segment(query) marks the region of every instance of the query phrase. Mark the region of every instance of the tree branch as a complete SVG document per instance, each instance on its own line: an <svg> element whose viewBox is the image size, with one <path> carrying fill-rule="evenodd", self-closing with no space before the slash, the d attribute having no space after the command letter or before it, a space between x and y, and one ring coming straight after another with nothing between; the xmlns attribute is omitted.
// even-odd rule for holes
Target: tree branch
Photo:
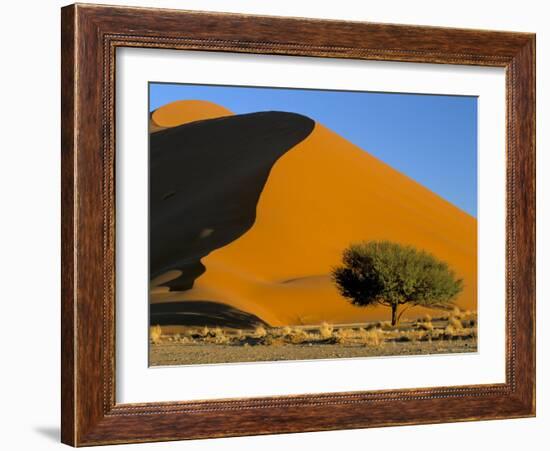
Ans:
<svg viewBox="0 0 550 451"><path fill-rule="evenodd" d="M398 315L397 318L398 322L401 318L401 317L405 311L411 307L410 303L409 305L408 305L403 309L402 310Z"/></svg>

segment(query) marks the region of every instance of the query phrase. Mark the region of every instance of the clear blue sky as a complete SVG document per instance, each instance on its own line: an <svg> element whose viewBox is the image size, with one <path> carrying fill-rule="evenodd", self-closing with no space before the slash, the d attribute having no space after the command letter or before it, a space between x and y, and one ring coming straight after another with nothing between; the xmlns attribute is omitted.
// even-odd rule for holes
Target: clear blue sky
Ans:
<svg viewBox="0 0 550 451"><path fill-rule="evenodd" d="M324 125L436 193L472 216L477 217L477 97L381 93L273 88L150 83L150 111L175 100L190 99L207 100L223 106L237 114L271 110L295 112L305 115Z"/></svg>

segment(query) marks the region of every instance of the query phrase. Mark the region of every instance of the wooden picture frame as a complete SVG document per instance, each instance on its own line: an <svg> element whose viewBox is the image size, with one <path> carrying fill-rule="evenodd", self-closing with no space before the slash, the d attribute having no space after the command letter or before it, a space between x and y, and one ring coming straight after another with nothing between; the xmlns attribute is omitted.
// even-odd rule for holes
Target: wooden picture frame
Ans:
<svg viewBox="0 0 550 451"><path fill-rule="evenodd" d="M62 442L77 446L265 434L524 417L535 416L535 34L321 20L240 15L76 4L62 8L62 377ZM338 58L503 67L506 71L506 212L506 382L501 384L391 390L200 401L185 401L138 404L118 404L115 399L115 227L114 128L115 50L119 47L137 47Z"/></svg>

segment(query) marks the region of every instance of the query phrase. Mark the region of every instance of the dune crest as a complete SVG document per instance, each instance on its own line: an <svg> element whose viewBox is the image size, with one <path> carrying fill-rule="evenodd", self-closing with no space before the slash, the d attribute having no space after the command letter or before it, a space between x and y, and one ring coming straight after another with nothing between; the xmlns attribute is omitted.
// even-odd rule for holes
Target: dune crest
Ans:
<svg viewBox="0 0 550 451"><path fill-rule="evenodd" d="M233 112L215 103L199 100L181 100L169 103L153 111L150 119L151 131L154 132L167 128L174 127L191 122L216 118L233 115Z"/></svg>

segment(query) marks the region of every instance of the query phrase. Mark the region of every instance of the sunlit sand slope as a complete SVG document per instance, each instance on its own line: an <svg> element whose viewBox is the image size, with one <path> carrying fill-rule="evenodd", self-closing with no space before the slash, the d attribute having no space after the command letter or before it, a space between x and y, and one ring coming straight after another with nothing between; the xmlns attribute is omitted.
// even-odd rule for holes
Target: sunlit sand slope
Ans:
<svg viewBox="0 0 550 451"><path fill-rule="evenodd" d="M219 302L256 316L272 325L357 322L375 319L388 319L389 313L385 307L362 308L351 305L339 295L330 279L330 269L340 262L343 249L351 243L364 240L388 240L411 245L428 251L447 262L465 282L464 290L456 302L462 309L476 309L477 299L476 219L469 215L320 124L316 124L311 134L279 157L274 164L257 203L255 221L245 233L200 258L205 271L197 277L192 288L184 291L168 291L169 282L161 279L153 290L152 303L188 300ZM227 174L239 174L239 166L225 162ZM404 316L414 317L427 311L417 308L408 311ZM264 151L261 144L256 152ZM214 164L225 164L216 159ZM190 191L187 196L197 195Z"/></svg>

